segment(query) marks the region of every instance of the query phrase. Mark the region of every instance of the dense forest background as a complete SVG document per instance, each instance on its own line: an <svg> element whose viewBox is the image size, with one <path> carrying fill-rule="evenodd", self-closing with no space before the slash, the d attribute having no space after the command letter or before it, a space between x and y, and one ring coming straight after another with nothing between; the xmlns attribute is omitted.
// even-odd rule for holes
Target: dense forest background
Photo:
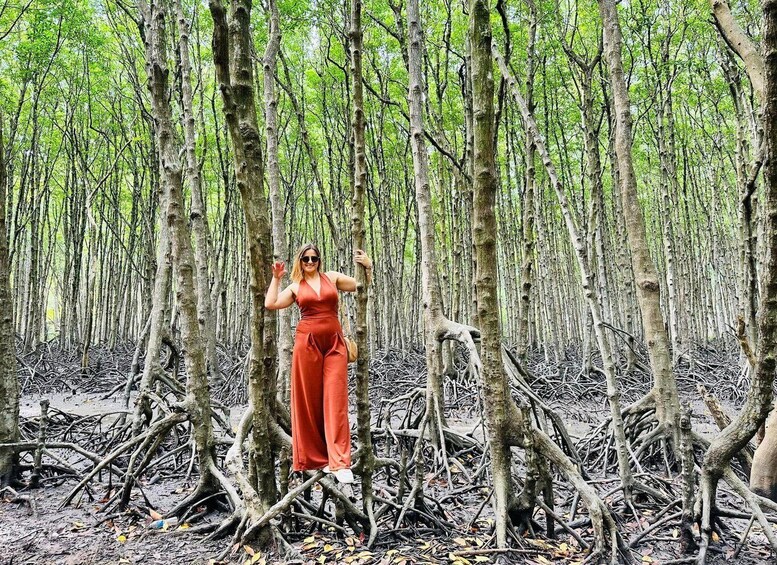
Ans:
<svg viewBox="0 0 777 565"><path fill-rule="evenodd" d="M153 520L233 539L229 547L202 549L194 536L190 551L220 551L217 562L243 547L253 563L259 549L292 560L321 544L319 562L336 546L384 551L399 539L455 544L448 560L505 559L524 550L553 557L627 562L637 555L701 564L742 554L753 562L777 549L777 425L771 416L777 337L777 1L628 0L366 1L0 0L0 486L7 502L35 504L34 490L51 484L65 508L104 488L100 511L124 543ZM360 346L350 371L351 417L357 494L322 471L290 472L289 369L297 308L276 313L263 305L272 261L295 262L295 249L308 241L320 246L324 268L354 275L356 292L343 297L345 330ZM115 404L80 415L70 411L89 393ZM353 263L357 249L367 250L375 272ZM72 395L56 406L46 397L62 390Z"/></svg>
<svg viewBox="0 0 777 565"><path fill-rule="evenodd" d="M54 339L65 347L137 340L150 313L159 216L159 182L142 43L129 6L112 2L35 2L3 40L0 100L4 114L9 186L7 204L16 327L27 350ZM707 2L631 2L623 6L624 57L634 116L634 160L651 253L661 275L663 307L676 316L671 329L677 355L692 354L692 345L725 336L745 306L738 176L749 162L757 130L751 89L712 22ZM531 68L534 114L586 239L591 239L606 320L639 339L639 316L630 286L629 257L613 168L612 119L601 59L600 21L595 6L570 2L516 2L505 7L511 65L523 85ZM289 250L308 240L320 243L327 268L348 269L350 122L347 11L342 2L279 2L282 43L276 75L280 178ZM365 4L364 86L368 152L367 239L377 272L369 317L373 347L408 347L421 341L420 255L407 118L407 74L402 56L403 32L389 3ZM527 195L526 143L520 113L503 84L497 93L499 288L505 341L539 348L556 357L591 338L574 255L556 199L542 166L532 164L533 190ZM431 189L442 295L452 318L470 322L473 309L471 221L472 196L467 161L466 17L459 2L441 2L422 5ZM245 237L211 52L212 21L201 5L183 6L191 30L193 107L201 196L212 251L210 282L218 341L230 345L246 343L250 302L246 296ZM262 92L260 57L269 33L260 4L253 22L257 91ZM520 336L521 266L532 262L527 336ZM743 26L758 36L753 7L741 3L735 11ZM175 59L170 61L174 97L181 97L181 78ZM497 41L504 46L506 35L497 12L492 14ZM595 171L586 156L587 143L602 155ZM10 5L2 16L7 29L20 11ZM531 215L533 231L521 229Z"/></svg>

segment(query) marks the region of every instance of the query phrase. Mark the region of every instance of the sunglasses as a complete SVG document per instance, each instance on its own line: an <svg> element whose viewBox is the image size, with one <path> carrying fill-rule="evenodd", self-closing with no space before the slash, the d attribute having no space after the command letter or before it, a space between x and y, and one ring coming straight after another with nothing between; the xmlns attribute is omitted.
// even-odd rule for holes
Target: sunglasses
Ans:
<svg viewBox="0 0 777 565"><path fill-rule="evenodd" d="M301 259L302 262L307 264L308 263L314 263L312 264L318 263L320 258L317 256L303 256Z"/></svg>

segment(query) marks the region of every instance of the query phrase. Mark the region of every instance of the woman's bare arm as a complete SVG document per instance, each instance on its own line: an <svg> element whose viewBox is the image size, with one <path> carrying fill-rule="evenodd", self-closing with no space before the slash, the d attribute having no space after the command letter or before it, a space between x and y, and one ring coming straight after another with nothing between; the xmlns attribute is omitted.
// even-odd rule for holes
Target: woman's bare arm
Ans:
<svg viewBox="0 0 777 565"><path fill-rule="evenodd" d="M283 276L286 272L284 262L277 262L272 266L273 276L265 297L265 308L269 310L278 310L283 309L291 305L294 301L294 284L289 285L286 289L279 293L280 282Z"/></svg>
<svg viewBox="0 0 777 565"><path fill-rule="evenodd" d="M336 271L330 271L325 274L335 286L339 290L345 292L354 292L357 288L357 282L355 278Z"/></svg>
<svg viewBox="0 0 777 565"><path fill-rule="evenodd" d="M353 292L357 290L357 282L355 278L336 271L331 271L326 274L338 290L346 292ZM373 263L363 250L357 250L354 254L354 260L356 264L364 267L366 272L367 284L370 285L372 280L372 275Z"/></svg>
<svg viewBox="0 0 777 565"><path fill-rule="evenodd" d="M267 293L265 300L265 307L269 310L279 310L289 307L294 301L294 293L292 289L293 285L290 285L285 289L279 293L278 290L279 286L279 282L277 279L273 279Z"/></svg>

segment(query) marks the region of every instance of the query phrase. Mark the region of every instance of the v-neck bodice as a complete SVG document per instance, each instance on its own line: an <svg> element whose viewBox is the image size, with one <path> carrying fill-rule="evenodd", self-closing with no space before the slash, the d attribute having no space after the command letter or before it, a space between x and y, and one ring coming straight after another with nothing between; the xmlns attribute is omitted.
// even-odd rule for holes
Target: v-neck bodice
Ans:
<svg viewBox="0 0 777 565"><path fill-rule="evenodd" d="M338 295L337 290L333 284L324 273L320 273L320 286L318 294L304 278L300 283L295 300L300 309L302 319L306 319L328 317L333 317L337 318L338 312Z"/></svg>

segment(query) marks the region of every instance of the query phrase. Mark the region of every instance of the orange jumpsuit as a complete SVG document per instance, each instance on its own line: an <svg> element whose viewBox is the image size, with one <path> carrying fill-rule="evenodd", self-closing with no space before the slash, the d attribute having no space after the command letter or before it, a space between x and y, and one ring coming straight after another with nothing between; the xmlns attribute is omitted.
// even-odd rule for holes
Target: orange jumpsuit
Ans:
<svg viewBox="0 0 777 565"><path fill-rule="evenodd" d="M327 465L333 471L351 466L350 442L350 428L348 418L347 352L338 315L338 290L325 274L321 273L319 295L302 279L295 300L301 310L301 319L297 326L291 369L291 408L293 467L295 471L320 469Z"/></svg>

